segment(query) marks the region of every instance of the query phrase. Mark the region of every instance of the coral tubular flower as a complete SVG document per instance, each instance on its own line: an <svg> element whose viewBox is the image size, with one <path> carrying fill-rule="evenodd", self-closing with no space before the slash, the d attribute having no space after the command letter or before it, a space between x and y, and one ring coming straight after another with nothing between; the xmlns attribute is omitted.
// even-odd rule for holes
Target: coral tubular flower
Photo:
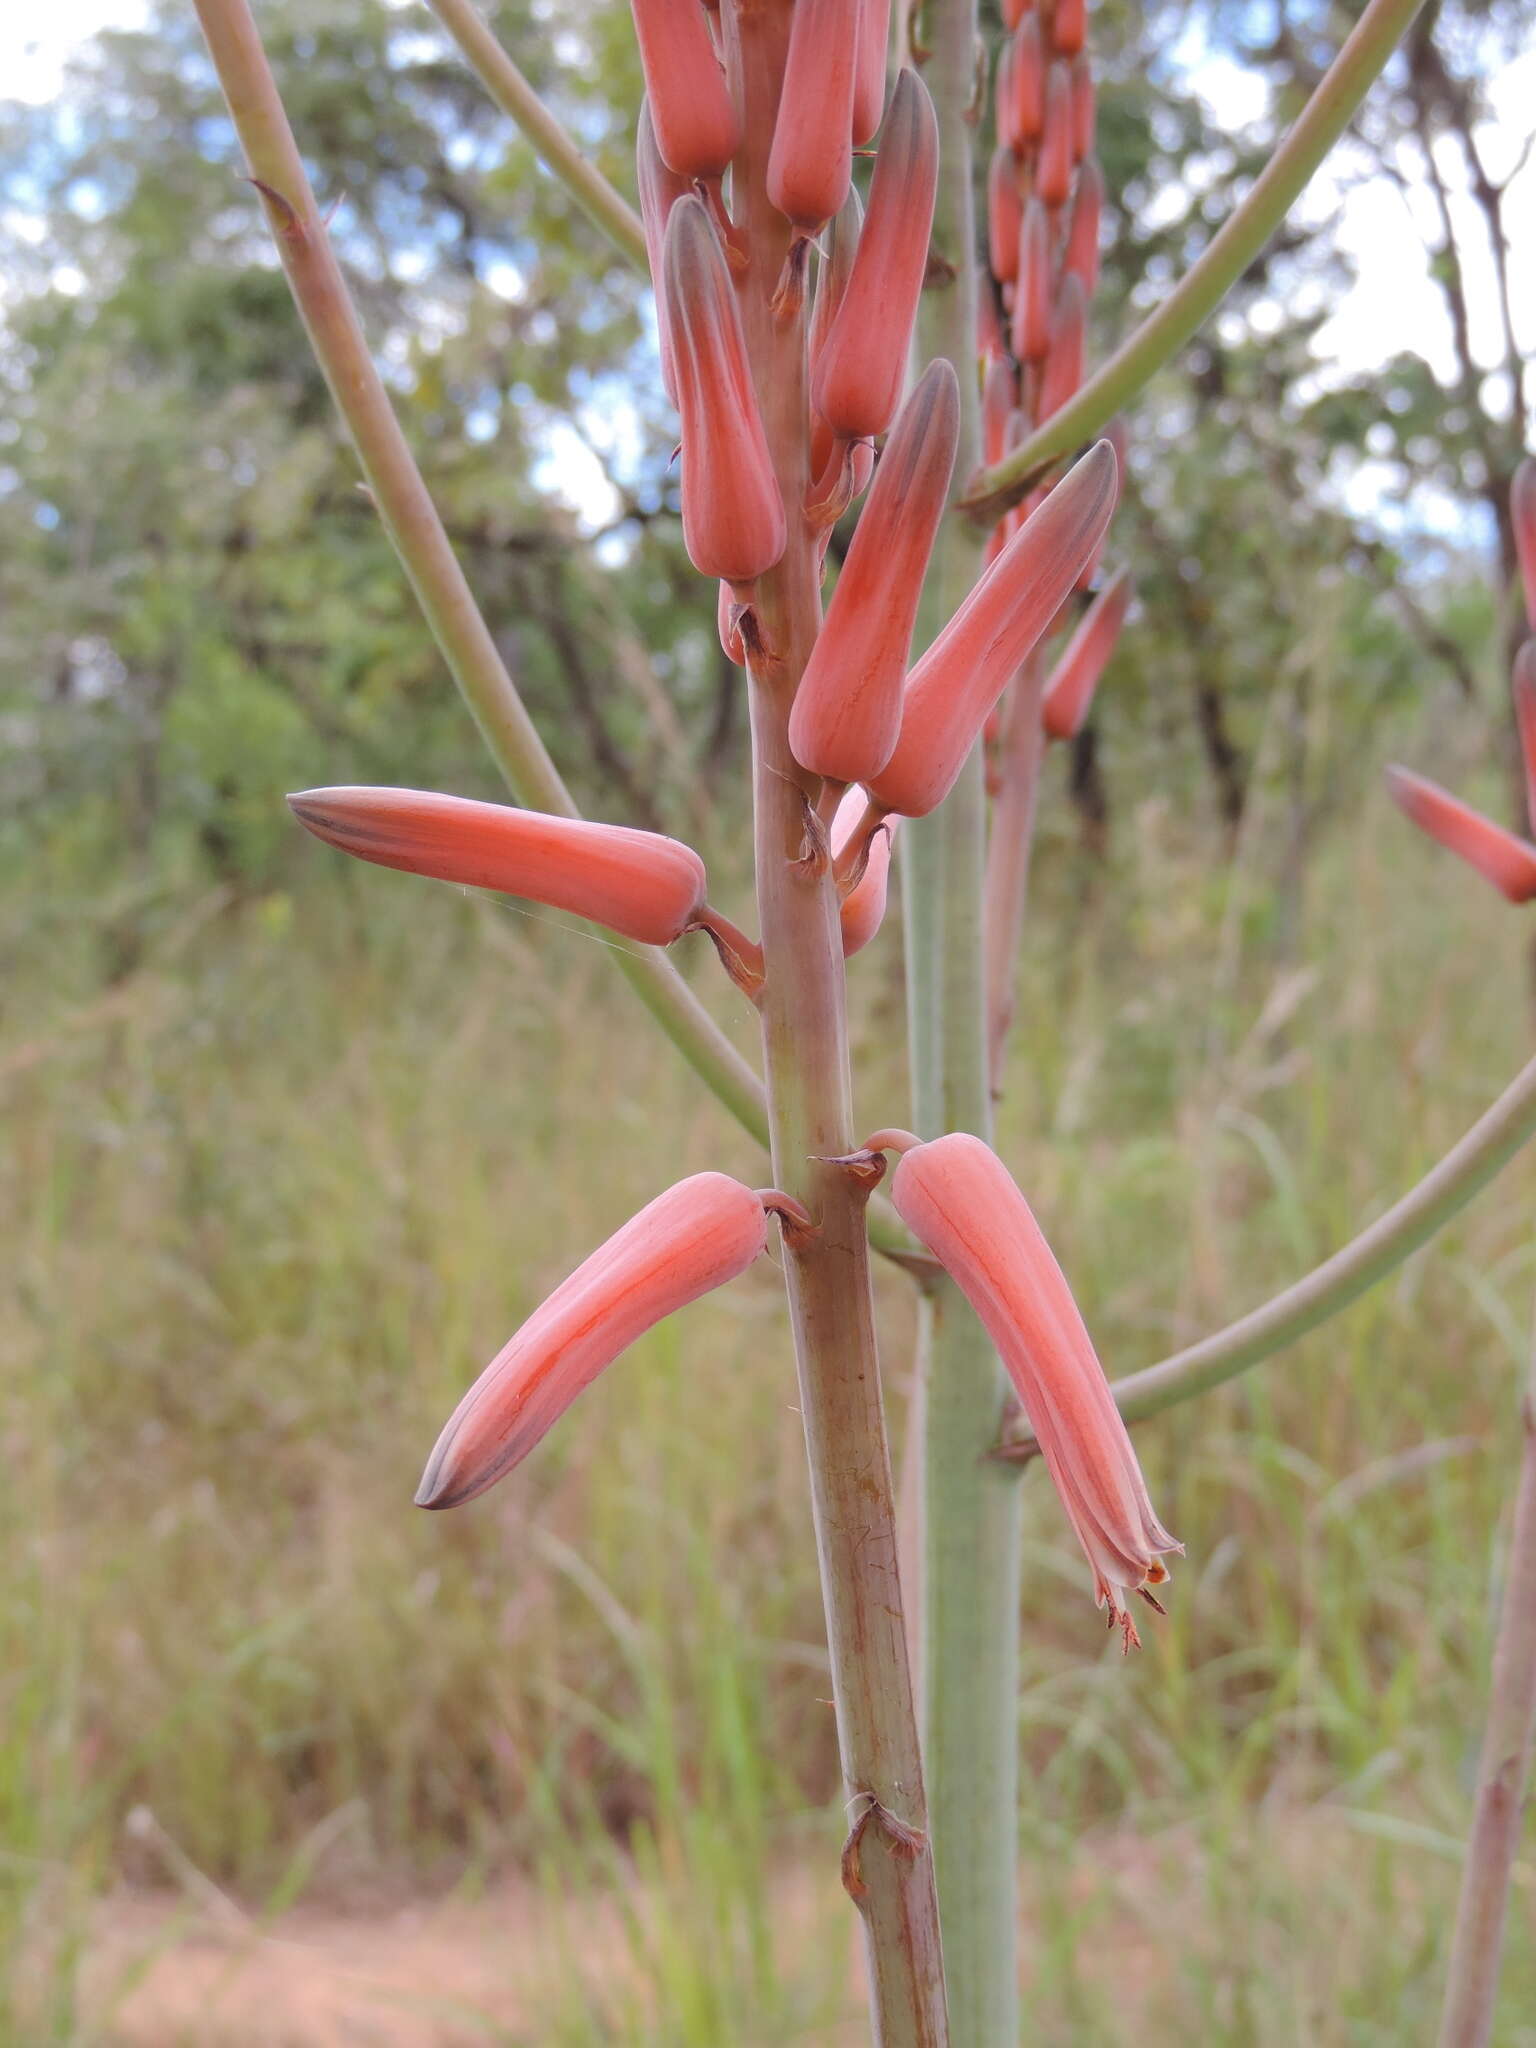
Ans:
<svg viewBox="0 0 1536 2048"><path fill-rule="evenodd" d="M702 200L688 196L671 207L664 240L664 286L682 431L681 490L684 537L689 557L702 575L747 584L779 560L788 539L785 514L759 411L737 304L724 253Z"/></svg>
<svg viewBox="0 0 1536 2048"><path fill-rule="evenodd" d="M1048 354L1051 337L1052 270L1049 214L1040 200L1032 196L1023 212L1011 328L1012 349L1021 362L1041 362Z"/></svg>
<svg viewBox="0 0 1536 2048"><path fill-rule="evenodd" d="M890 867L898 819L890 819L877 828L870 840L863 874L843 898L840 907L840 923L844 958L851 958L871 942L881 926L887 909ZM834 861L841 854L867 811L867 792L855 785L846 792L833 818L830 840Z"/></svg>
<svg viewBox="0 0 1536 2048"><path fill-rule="evenodd" d="M413 789L341 785L289 795L288 802L296 817L315 837L372 864L519 897L572 913L647 944L668 945L691 927L705 903L706 877L703 863L692 849L665 835Z"/></svg>
<svg viewBox="0 0 1536 2048"><path fill-rule="evenodd" d="M666 222L673 204L692 190L692 182L673 171L662 158L657 145L648 100L642 99L638 125L636 151L637 185L649 267L657 309L659 350L663 385L667 395L675 400L675 383L663 285L663 247Z"/></svg>
<svg viewBox="0 0 1536 2048"><path fill-rule="evenodd" d="M1536 897L1536 847L1502 828L1436 784L1398 765L1386 769L1389 792L1402 811L1422 830L1465 861L1513 903L1522 904Z"/></svg>
<svg viewBox="0 0 1536 2048"><path fill-rule="evenodd" d="M999 99L1006 83L1008 106L1006 120L1014 148L1017 152L1040 138L1044 126L1046 99L1046 64L1044 44L1038 15L1032 12L1025 16L1008 47L1009 62L1006 80L999 83Z"/></svg>
<svg viewBox="0 0 1536 2048"><path fill-rule="evenodd" d="M882 131L863 229L842 301L813 371L813 398L817 411L840 438L862 439L885 431L899 400L912 326L925 272L936 189L938 154L937 118L927 90L915 72L907 68L899 77Z"/></svg>
<svg viewBox="0 0 1536 2048"><path fill-rule="evenodd" d="M578 1267L533 1314L474 1383L455 1409L428 1460L415 1501L424 1508L455 1507L481 1494L527 1455L598 1374L638 1338L671 1313L744 1272L766 1247L766 1212L759 1194L720 1173L702 1173L681 1181L651 1202Z"/></svg>
<svg viewBox="0 0 1536 2048"><path fill-rule="evenodd" d="M1059 740L1071 739L1080 730L1088 714L1099 679L1113 651L1129 606L1132 590L1129 571L1122 569L1093 601L1053 669L1045 688L1041 716L1047 736Z"/></svg>
<svg viewBox="0 0 1536 2048"><path fill-rule="evenodd" d="M1022 206L1014 157L1006 145L1000 143L992 155L989 166L987 216L989 264L993 274L1001 283L1010 283L1017 277Z"/></svg>
<svg viewBox="0 0 1536 2048"><path fill-rule="evenodd" d="M911 673L905 690L900 737L891 759L871 784L871 794L888 810L911 816L927 815L948 795L992 706L1072 589L1107 524L1115 499L1116 467L1112 448L1103 440L1083 456L1009 542Z"/></svg>
<svg viewBox="0 0 1536 2048"><path fill-rule="evenodd" d="M1042 132L1036 172L1036 191L1043 202L1054 210L1064 205L1070 194L1073 168L1075 162L1073 100L1070 72L1065 64L1059 61L1050 66L1046 89Z"/></svg>
<svg viewBox="0 0 1536 2048"><path fill-rule="evenodd" d="M1127 1650L1139 1640L1124 1597L1167 1582L1166 1556L1183 1548L1157 1521L1138 1460L1070 1288L1020 1190L995 1153L974 1135L954 1134L903 1151L891 1182L891 1198L899 1214L951 1275L988 1331L1023 1404L1064 1508L1093 1569L1097 1601L1121 1627Z"/></svg>
<svg viewBox="0 0 1536 2048"><path fill-rule="evenodd" d="M1085 362L1087 305L1082 278L1070 272L1062 279L1051 321L1050 342L1037 400L1037 419L1043 423L1074 395L1082 383Z"/></svg>
<svg viewBox="0 0 1536 2048"><path fill-rule="evenodd" d="M722 176L740 144L740 126L700 0L630 0L659 152L672 170L689 179L710 179Z"/></svg>
<svg viewBox="0 0 1536 2048"><path fill-rule="evenodd" d="M1527 800L1527 813L1532 829L1536 832L1536 640L1528 640L1517 650L1512 673L1512 694L1520 741Z"/></svg>
<svg viewBox="0 0 1536 2048"><path fill-rule="evenodd" d="M1536 457L1526 457L1517 468L1511 490L1511 514L1523 585L1528 623L1532 632L1536 634Z"/></svg>
<svg viewBox="0 0 1536 2048"><path fill-rule="evenodd" d="M853 102L858 51L859 0L795 0L786 62L767 171L767 192L774 206L800 228L815 229L838 213L848 193L851 175Z"/></svg>
<svg viewBox="0 0 1536 2048"><path fill-rule="evenodd" d="M1004 28L1011 31L1016 29L1031 4L1031 0L1002 0L1002 17Z"/></svg>
<svg viewBox="0 0 1536 2048"><path fill-rule="evenodd" d="M809 770L845 784L866 781L885 765L896 745L902 717L902 692L916 611L934 539L947 502L960 425L960 392L954 369L943 359L933 362L904 405L879 464L823 624L795 694L788 734L795 758Z"/></svg>
<svg viewBox="0 0 1536 2048"><path fill-rule="evenodd" d="M883 118L890 28L890 0L860 0L857 56L852 115L852 140L861 147L874 136Z"/></svg>
<svg viewBox="0 0 1536 2048"><path fill-rule="evenodd" d="M1000 461L1006 451L1009 425L1017 405L1018 394L1015 372L1005 358L999 355L989 358L983 378L981 409L983 460L989 468Z"/></svg>
<svg viewBox="0 0 1536 2048"><path fill-rule="evenodd" d="M1093 151L1096 129L1096 89L1091 66L1085 54L1079 54L1072 64L1073 115L1073 154L1080 162Z"/></svg>
<svg viewBox="0 0 1536 2048"><path fill-rule="evenodd" d="M1065 271L1080 278L1086 298L1091 298L1098 282L1100 262L1099 234L1104 192L1103 176L1096 159L1090 156L1080 166L1072 202L1063 265Z"/></svg>
<svg viewBox="0 0 1536 2048"><path fill-rule="evenodd" d="M832 332L852 271L863 226L863 207L856 187L850 186L845 202L819 240L820 254L807 334L807 350L813 387L817 366ZM830 456L835 438L833 431L811 403L810 472L813 482L821 477Z"/></svg>
<svg viewBox="0 0 1536 2048"><path fill-rule="evenodd" d="M1074 57L1082 51L1086 35L1086 0L1056 0L1051 20L1052 41L1056 52L1067 57Z"/></svg>

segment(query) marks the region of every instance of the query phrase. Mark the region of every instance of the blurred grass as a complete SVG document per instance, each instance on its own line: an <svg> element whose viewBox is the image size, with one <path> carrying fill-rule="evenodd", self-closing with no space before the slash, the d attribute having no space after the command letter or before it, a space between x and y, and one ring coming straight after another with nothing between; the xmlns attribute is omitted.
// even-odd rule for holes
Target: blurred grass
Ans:
<svg viewBox="0 0 1536 2048"><path fill-rule="evenodd" d="M515 1871L546 1895L562 1947L546 2010L482 2039L679 2044L837 2040L848 2011L848 1918L825 1885L838 1837L835 1758L791 1368L771 1265L653 1334L596 1387L526 1469L464 1514L427 1518L408 1505L423 1456L465 1382L556 1278L661 1185L704 1164L755 1177L751 1149L696 1092L588 942L549 923L316 855L295 895L217 905L98 1016L103 954L89 906L15 882L0 901L11 972L0 1017L0 1219L12 1282L1 1299L0 1910L7 1949L0 2040L109 2043L113 2022L78 1996L92 1898L113 1885L218 1889L260 1920L294 1901L475 1893ZM1536 1164L1520 1161L1438 1245L1345 1317L1234 1386L1141 1432L1154 1498L1190 1553L1143 1655L1122 1665L1093 1615L1084 1568L1043 1485L1029 1481L1022 1841L1031 2022L1041 2042L1389 2043L1422 2036L1439 1984L1484 1692L1518 1366L1530 1320ZM1190 820L1152 801L1122 822L1116 866L1097 877L1047 839L1000 1143L1051 1234L1112 1372L1132 1370L1245 1309L1351 1234L1454 1140L1527 1056L1531 1024L1519 927L1494 897L1374 803L1310 865L1304 914L1274 895L1262 821L1235 870L1216 870ZM871 1124L903 1115L895 937L856 964L861 1112ZM1514 1940L1500 2044L1536 2043L1536 1944ZM911 1320L901 1279L881 1276L897 1428ZM811 1904L785 1918L783 1872L810 1872ZM1536 1875L1525 1862L1515 1912L1531 1925Z"/></svg>

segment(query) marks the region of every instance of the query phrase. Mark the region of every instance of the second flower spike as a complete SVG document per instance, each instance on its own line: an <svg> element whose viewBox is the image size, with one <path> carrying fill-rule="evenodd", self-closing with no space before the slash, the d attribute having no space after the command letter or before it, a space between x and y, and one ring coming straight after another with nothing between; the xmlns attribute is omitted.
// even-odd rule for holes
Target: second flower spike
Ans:
<svg viewBox="0 0 1536 2048"><path fill-rule="evenodd" d="M706 878L703 862L692 849L664 835L430 792L386 787L342 786L293 794L287 799L298 820L319 839L370 863L471 887L493 890L564 910L644 943L667 945L692 926L705 904Z"/></svg>
<svg viewBox="0 0 1536 2048"><path fill-rule="evenodd" d="M1154 1514L1134 1449L1068 1284L1022 1194L996 1154L974 1135L954 1134L923 1144L899 1134L879 1134L905 1143L890 1189L897 1212L951 1275L987 1329L1022 1402L1063 1506L1094 1571L1097 1599L1122 1629L1127 1650L1139 1640L1124 1599L1135 1592L1157 1605L1149 1590L1169 1578L1163 1557L1182 1549Z"/></svg>

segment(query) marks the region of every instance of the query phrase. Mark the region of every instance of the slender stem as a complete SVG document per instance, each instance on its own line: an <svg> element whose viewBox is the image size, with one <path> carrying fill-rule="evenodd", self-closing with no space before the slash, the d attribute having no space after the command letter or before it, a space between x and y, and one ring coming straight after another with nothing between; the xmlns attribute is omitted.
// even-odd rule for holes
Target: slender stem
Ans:
<svg viewBox="0 0 1536 2048"><path fill-rule="evenodd" d="M578 809L545 748L479 610L372 360L358 317L319 212L247 0L194 0L251 174L261 193L290 287L335 403L349 431L375 504L433 634L493 757L516 797L528 806L574 817ZM620 970L690 1064L741 1124L761 1143L767 1143L766 1107L761 1082L660 950L626 940L608 941Z"/></svg>
<svg viewBox="0 0 1536 2048"><path fill-rule="evenodd" d="M1041 709L1045 680L1045 664L1037 651L1019 672L1010 695L999 764L1001 782L991 821L983 896L983 953L986 978L988 1065L994 1095L1000 1094L1008 1036L1014 1012L1015 986L1027 892L1040 773L1046 748Z"/></svg>
<svg viewBox="0 0 1536 2048"><path fill-rule="evenodd" d="M1297 120L1248 193L1177 286L1067 404L996 465L976 475L964 500L967 509L990 520L1023 497L1043 468L1089 438L1126 405L1199 329L1265 246L1354 115L1425 0L1371 0Z"/></svg>
<svg viewBox="0 0 1536 2048"><path fill-rule="evenodd" d="M933 1853L929 1843L915 1702L905 1637L895 1508L882 1402L863 1202L854 1178L826 1162L855 1146L838 895L829 860L807 859L815 789L794 761L786 733L793 694L820 625L820 571L815 533L802 513L809 485L804 316L776 317L769 305L789 247L789 226L765 197L766 170L790 24L786 9L730 0L722 11L728 66L743 115L743 143L732 174L733 207L750 259L737 283L758 395L789 521L790 538L781 564L759 580L755 602L773 658L751 668L755 843L765 983L760 1003L775 1181L815 1217L818 1233L785 1244L785 1258L850 1833L843 1859L844 1880L863 1917L875 2040L888 2048L938 2048L949 2041Z"/></svg>
<svg viewBox="0 0 1536 2048"><path fill-rule="evenodd" d="M936 1283L928 1300L923 1393L923 1616L925 1743L949 1976L952 2036L958 2048L1012 2048L1019 2038L1017 1963L1018 1609L1022 1537L1017 1470L989 1457L1006 1411L1005 1380L986 1334L951 1283ZM979 748L941 810L902 829L913 1119L924 1137L955 1128L989 1136L991 1115L981 924L986 799ZM972 155L977 21L975 0L930 0L920 20L929 51L923 71L938 113L942 153L929 282L918 317L921 355L951 359L959 375L963 407L958 476L968 475L981 449L974 323L976 290ZM983 530L966 520L949 520L941 531L927 585L921 632L930 638L971 588L980 570Z"/></svg>
<svg viewBox="0 0 1536 2048"><path fill-rule="evenodd" d="M471 0L426 0L496 104L509 116L533 146L546 168L567 187L576 201L619 250L646 272L647 260L642 224L637 213L585 155L515 64Z"/></svg>
<svg viewBox="0 0 1536 2048"><path fill-rule="evenodd" d="M1520 1841L1536 1731L1536 1359L1532 1358L1519 1411L1522 1454L1494 1655L1473 1825L1464 1869L1439 2038L1440 2048L1484 2048L1492 2035L1512 1868Z"/></svg>

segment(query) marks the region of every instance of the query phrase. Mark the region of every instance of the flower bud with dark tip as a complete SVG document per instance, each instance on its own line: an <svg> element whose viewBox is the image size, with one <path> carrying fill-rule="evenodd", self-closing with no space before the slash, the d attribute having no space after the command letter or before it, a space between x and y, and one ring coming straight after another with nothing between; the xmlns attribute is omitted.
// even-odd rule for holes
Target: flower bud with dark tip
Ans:
<svg viewBox="0 0 1536 2048"><path fill-rule="evenodd" d="M1086 0L1055 0L1051 21L1051 33L1054 49L1063 57L1074 57L1082 51L1086 36Z"/></svg>
<svg viewBox="0 0 1536 2048"><path fill-rule="evenodd" d="M1009 542L911 673L904 696L901 731L894 754L870 786L871 795L887 810L916 817L934 810L953 786L992 706L1058 611L1104 531L1114 504L1116 477L1113 450L1102 440L1079 460Z"/></svg>
<svg viewBox="0 0 1536 2048"><path fill-rule="evenodd" d="M287 798L296 817L313 835L356 857L381 866L519 897L572 913L643 943L668 945L691 927L705 903L707 875L694 850L664 835L424 791L386 787L342 786L305 791Z"/></svg>
<svg viewBox="0 0 1536 2048"><path fill-rule="evenodd" d="M890 0L861 0L857 33L858 44L852 115L852 141L861 147L869 142L879 128L884 113L890 26Z"/></svg>
<svg viewBox="0 0 1536 2048"><path fill-rule="evenodd" d="M1073 98L1070 73L1064 62L1056 61L1050 67L1046 86L1043 124L1036 174L1035 190L1042 201L1053 210L1061 208L1069 197L1075 159L1074 144Z"/></svg>
<svg viewBox="0 0 1536 2048"><path fill-rule="evenodd" d="M1070 272L1062 280L1052 314L1049 346L1036 405L1036 420L1043 424L1075 394L1082 383L1085 363L1087 304L1081 277Z"/></svg>
<svg viewBox="0 0 1536 2048"><path fill-rule="evenodd" d="M989 1333L1026 1413L1058 1495L1092 1568L1097 1602L1121 1628L1127 1651L1139 1641L1125 1596L1137 1592L1157 1606L1148 1589L1168 1581L1164 1557L1183 1550L1155 1516L1134 1448L1067 1281L1020 1190L996 1154L974 1135L954 1134L923 1144L904 1133L877 1133L870 1146L892 1139L903 1148L889 1188L896 1211L948 1272Z"/></svg>
<svg viewBox="0 0 1536 2048"><path fill-rule="evenodd" d="M744 1272L767 1247L767 1216L760 1194L720 1173L702 1173L682 1181L651 1202L577 1268L533 1314L469 1389L444 1428L426 1466L415 1500L423 1508L448 1509L477 1497L522 1460L608 1364L665 1317Z"/></svg>
<svg viewBox="0 0 1536 2048"><path fill-rule="evenodd" d="M883 767L895 746L902 719L902 692L913 626L934 539L948 500L960 424L960 392L954 369L943 359L931 364L905 404L880 461L825 618L796 691L788 728L791 750L802 767L841 783L865 782Z"/></svg>
<svg viewBox="0 0 1536 2048"><path fill-rule="evenodd" d="M688 196L671 207L664 239L664 285L682 432L681 481L683 532L689 557L701 574L738 584L748 583L779 561L788 539L785 512L761 420L736 298L724 252L703 201Z"/></svg>
<svg viewBox="0 0 1536 2048"><path fill-rule="evenodd" d="M1388 766L1386 776L1390 794L1401 809L1420 829L1470 865L1512 903L1522 904L1536 898L1536 847L1502 828L1431 781L1399 766Z"/></svg>
<svg viewBox="0 0 1536 2048"><path fill-rule="evenodd" d="M848 282L831 329L812 372L813 401L820 415L841 439L864 439L884 431L897 408L906 365L910 337L926 267L936 188L938 157L938 123L928 91L914 70L905 69L898 80L881 133L867 212Z"/></svg>
<svg viewBox="0 0 1536 2048"><path fill-rule="evenodd" d="M1072 739L1080 730L1088 714L1099 679L1112 654L1129 607L1132 589L1129 571L1122 569L1093 601L1055 665L1045 687L1041 717L1048 737L1059 740Z"/></svg>
<svg viewBox="0 0 1536 2048"><path fill-rule="evenodd" d="M1038 197L1032 197L1024 209L1021 226L1017 277L1011 324L1012 350L1021 362L1042 362L1048 354L1051 339L1052 271L1050 221L1048 211Z"/></svg>
<svg viewBox="0 0 1536 2048"><path fill-rule="evenodd" d="M659 153L672 170L689 179L712 179L723 175L740 144L740 125L700 0L630 0Z"/></svg>
<svg viewBox="0 0 1536 2048"><path fill-rule="evenodd" d="M790 38L767 170L767 192L775 208L799 227L812 231L834 217L847 197L851 178L853 101L858 54L859 0L796 0L791 20Z"/></svg>
<svg viewBox="0 0 1536 2048"><path fill-rule="evenodd" d="M1031 12L1024 18L1008 46L1008 66L1006 84L1008 98L1007 123L1016 153L1038 140L1043 132L1046 104L1046 53L1038 14ZM1000 80L999 97L1001 102L1003 84Z"/></svg>

